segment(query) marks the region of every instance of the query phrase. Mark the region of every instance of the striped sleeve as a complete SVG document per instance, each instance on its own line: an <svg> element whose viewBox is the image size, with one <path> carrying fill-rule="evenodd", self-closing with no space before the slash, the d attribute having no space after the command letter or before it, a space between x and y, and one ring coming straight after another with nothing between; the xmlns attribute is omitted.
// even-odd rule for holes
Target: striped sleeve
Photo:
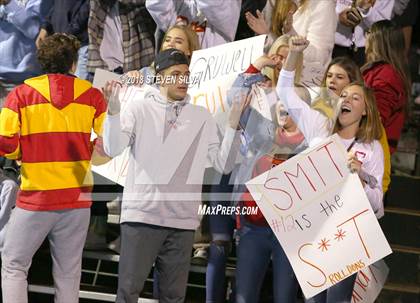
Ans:
<svg viewBox="0 0 420 303"><path fill-rule="evenodd" d="M94 88L91 89L95 91L93 92L92 96L94 100L93 104L95 104L95 112L93 124L93 129L96 135L98 136L102 136L103 126L106 114L107 106L106 102L102 93L98 90Z"/></svg>
<svg viewBox="0 0 420 303"><path fill-rule="evenodd" d="M19 101L16 88L8 95L0 114L0 155L10 159L18 159L20 156L20 151L19 136L21 124L20 117L19 105Z"/></svg>

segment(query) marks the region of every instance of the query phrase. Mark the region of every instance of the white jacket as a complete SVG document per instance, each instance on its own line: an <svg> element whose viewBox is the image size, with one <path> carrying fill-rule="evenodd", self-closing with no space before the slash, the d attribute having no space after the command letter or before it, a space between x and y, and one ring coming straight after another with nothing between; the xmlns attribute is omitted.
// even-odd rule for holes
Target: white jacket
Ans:
<svg viewBox="0 0 420 303"><path fill-rule="evenodd" d="M333 48L334 46L334 39L337 23L337 16L335 12L335 0L309 0L306 7L300 7L293 16L293 26L297 33L302 36L305 36L310 43L304 52L304 64L319 64L325 69L327 64L330 62Z"/></svg>
<svg viewBox="0 0 420 303"><path fill-rule="evenodd" d="M304 65L317 66L324 69L331 59L332 52L334 45L334 37L337 25L337 17L335 11L335 0L309 0L307 4L303 7L301 7L293 14L293 26L298 35L306 37L310 43L304 52ZM271 24L273 9L269 1L268 1L263 11L265 20L269 24ZM273 33L270 33L267 40L268 47L272 44L276 38Z"/></svg>
<svg viewBox="0 0 420 303"><path fill-rule="evenodd" d="M203 49L230 42L234 40L238 24L241 7L241 0L146 0L146 7L156 23L159 29L166 32L171 26L175 25L178 15L188 19L188 23L198 22L201 25L205 20L207 23L204 33L197 33L199 37L199 41L202 49Z"/></svg>
<svg viewBox="0 0 420 303"><path fill-rule="evenodd" d="M217 127L213 117L205 108L187 103L182 109L176 121L175 126L171 128L166 138L164 136L168 103L163 98L157 88L147 86L144 97L138 100L131 99L121 114L109 116L105 119L103 139L105 152L112 157L120 154L128 145L130 148L128 170L123 196L121 216L121 222L138 222L168 227L193 230L198 227L200 219L198 208L201 203L201 194L204 172L208 159L218 172L227 173L233 169L240 142L237 132L231 128L227 126L222 145L219 138Z"/></svg>
<svg viewBox="0 0 420 303"><path fill-rule="evenodd" d="M371 27L373 23L382 20L386 19L390 20L395 0L377 0L372 8L370 8L366 14L361 13L363 18L361 23L355 27L354 36L355 43L357 47L365 47L365 31ZM335 36L335 44L346 47L350 47L353 37L351 28L343 25L339 21L337 25L337 30ZM352 4L352 0L337 0L337 4L336 9L337 17L345 8L350 8Z"/></svg>

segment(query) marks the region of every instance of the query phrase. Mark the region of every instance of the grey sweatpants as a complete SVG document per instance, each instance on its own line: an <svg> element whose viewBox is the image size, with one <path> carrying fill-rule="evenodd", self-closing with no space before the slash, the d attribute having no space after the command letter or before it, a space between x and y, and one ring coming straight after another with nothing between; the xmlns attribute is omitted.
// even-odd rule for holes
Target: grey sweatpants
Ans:
<svg viewBox="0 0 420 303"><path fill-rule="evenodd" d="M49 240L53 264L53 275L55 287L55 303L74 303L79 302L79 292L82 252L89 224L90 208L56 211L29 211L19 208L15 208L12 213L7 231L4 248L2 254L2 267L1 271L3 303L28 303L27 290L27 275L34 254L47 236Z"/></svg>
<svg viewBox="0 0 420 303"><path fill-rule="evenodd" d="M146 224L126 222L121 224L121 250L119 266L118 291L116 303L134 303L138 301L139 295L150 272L154 262L159 278L158 290L160 303L176 303L184 302L192 251L194 231L169 228Z"/></svg>
<svg viewBox="0 0 420 303"><path fill-rule="evenodd" d="M12 180L6 178L6 177L2 176L0 171L0 252L2 251L8 223L11 215L12 210L15 205L16 201L16 197L18 190L18 185Z"/></svg>

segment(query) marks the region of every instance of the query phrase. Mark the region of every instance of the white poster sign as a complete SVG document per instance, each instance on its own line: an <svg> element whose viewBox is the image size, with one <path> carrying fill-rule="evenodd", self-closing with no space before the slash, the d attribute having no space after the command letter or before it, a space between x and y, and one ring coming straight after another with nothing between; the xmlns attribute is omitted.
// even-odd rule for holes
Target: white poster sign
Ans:
<svg viewBox="0 0 420 303"><path fill-rule="evenodd" d="M220 112L226 112L229 106L226 99L226 93L231 87L238 74L244 72L256 59L264 54L263 52L266 35L261 35L256 37L246 39L224 44L202 50L194 51L191 60L190 67L191 83L188 92L191 97L192 103L206 107L214 115Z"/></svg>
<svg viewBox="0 0 420 303"><path fill-rule="evenodd" d="M355 283L353 291L351 303L374 303L376 299L380 293L385 283L389 273L389 269L383 260L381 260L365 268L358 272Z"/></svg>
<svg viewBox="0 0 420 303"><path fill-rule="evenodd" d="M287 255L290 261L305 297L309 298L334 285L381 259L392 252L374 214L358 176L349 172L347 165L347 153L339 138L335 135L248 182L247 187L261 210Z"/></svg>
<svg viewBox="0 0 420 303"><path fill-rule="evenodd" d="M129 155L129 148L126 148L119 156L115 157L110 161L102 165L96 166L92 166L92 171L99 174L108 179L123 186L125 185L125 179L127 174ZM121 111L125 109L127 102L135 100L139 100L144 92L143 88L136 86L124 86L120 93ZM115 74L101 69L97 69L95 73L94 83L94 87L100 89L104 86L107 81L116 80L120 79L120 75Z"/></svg>

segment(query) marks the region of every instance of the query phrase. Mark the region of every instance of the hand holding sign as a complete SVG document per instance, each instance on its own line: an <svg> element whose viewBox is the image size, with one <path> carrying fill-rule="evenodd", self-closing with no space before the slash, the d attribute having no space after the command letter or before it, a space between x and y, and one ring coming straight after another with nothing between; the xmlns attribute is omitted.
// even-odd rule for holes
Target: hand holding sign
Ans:
<svg viewBox="0 0 420 303"><path fill-rule="evenodd" d="M108 105L108 114L113 115L119 114L121 109L121 104L119 99L120 91L122 88L122 84L117 81L114 80L106 82L105 86L103 89L103 93L106 101Z"/></svg>
<svg viewBox="0 0 420 303"><path fill-rule="evenodd" d="M245 13L245 17L247 21L248 26L258 35L264 34L268 34L269 32L269 25L267 25L266 20L265 22L264 15L258 9L256 12L257 16L256 18L250 11L249 13L249 11Z"/></svg>
<svg viewBox="0 0 420 303"><path fill-rule="evenodd" d="M303 52L308 46L309 45L309 41L304 37L300 36L292 36L289 42L289 48L290 52Z"/></svg>

